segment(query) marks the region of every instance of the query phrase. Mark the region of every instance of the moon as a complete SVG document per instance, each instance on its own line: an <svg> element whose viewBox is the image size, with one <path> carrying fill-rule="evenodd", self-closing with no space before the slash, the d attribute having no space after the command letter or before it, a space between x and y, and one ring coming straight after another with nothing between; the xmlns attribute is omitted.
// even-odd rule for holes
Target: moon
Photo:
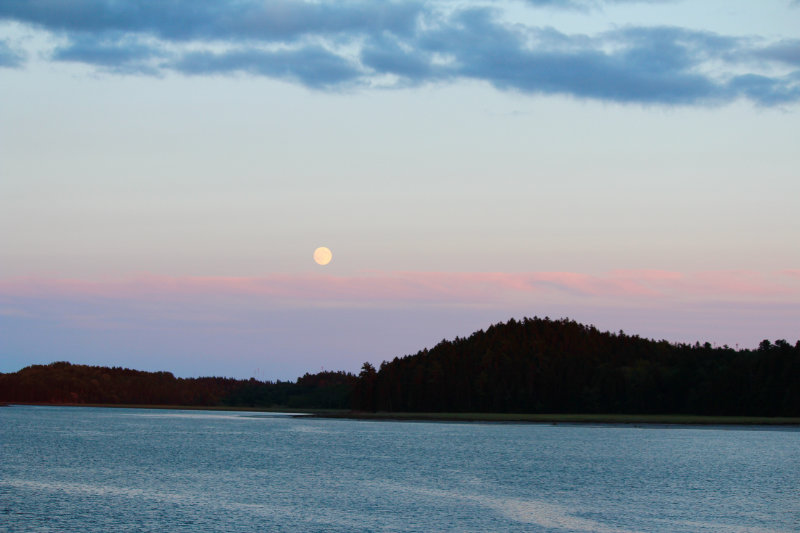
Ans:
<svg viewBox="0 0 800 533"><path fill-rule="evenodd" d="M313 254L313 258L316 263L320 265L326 265L331 262L332 257L332 253L330 249L324 246L316 248Z"/></svg>

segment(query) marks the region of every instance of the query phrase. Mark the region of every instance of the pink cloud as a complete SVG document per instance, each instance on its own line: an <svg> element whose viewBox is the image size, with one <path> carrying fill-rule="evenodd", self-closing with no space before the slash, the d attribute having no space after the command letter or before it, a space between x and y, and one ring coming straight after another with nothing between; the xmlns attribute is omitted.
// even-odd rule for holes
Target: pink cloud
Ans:
<svg viewBox="0 0 800 533"><path fill-rule="evenodd" d="M276 273L260 277L178 277L147 275L132 279L99 281L21 278L0 281L0 296L45 297L62 296L143 300L206 297L220 298L233 297L253 298L277 304L302 304L368 305L424 303L471 305L502 305L509 302L532 301L585 301L599 303L614 301L703 300L715 299L755 301L764 300L797 301L800 294L800 276L789 270L771 274L748 271L717 271L686 273L657 270L616 270L602 274L592 274L572 272L530 272L516 273L494 272L418 272L406 271L388 272L370 271L348 276Z"/></svg>

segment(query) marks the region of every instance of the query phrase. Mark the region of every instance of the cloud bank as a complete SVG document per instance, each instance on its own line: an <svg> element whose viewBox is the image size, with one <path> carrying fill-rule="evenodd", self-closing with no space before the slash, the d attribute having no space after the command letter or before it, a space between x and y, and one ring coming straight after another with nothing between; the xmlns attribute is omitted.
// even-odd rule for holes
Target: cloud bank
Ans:
<svg viewBox="0 0 800 533"><path fill-rule="evenodd" d="M757 37L728 36L676 27L625 27L592 35L564 33L549 27L510 23L502 19L502 9L448 3L383 1L243 1L180 0L140 2L129 0L83 0L78 2L6 0L0 4L0 19L39 28L57 37L59 44L49 52L50 61L83 63L96 69L127 74L163 75L173 73L196 76L245 74L289 81L316 90L342 90L404 87L469 80L489 83L498 89L533 95L560 95L610 102L655 105L719 105L743 98L763 107L800 101L800 40L767 41ZM530 6L580 10L600 9L602 2L587 0L526 0ZM0 42L0 66L22 66L21 56L10 54L8 46Z"/></svg>
<svg viewBox="0 0 800 533"><path fill-rule="evenodd" d="M261 277L183 277L149 276L119 281L91 281L60 279L20 279L0 280L0 304L3 297L36 298L58 296L143 300L166 297L238 298L242 296L279 305L313 306L317 305L356 306L416 305L420 304L498 306L527 302L566 301L594 302L599 304L617 302L658 304L695 301L795 302L800 295L800 278L795 270L787 270L768 275L751 271L715 271L686 273L657 270L619 270L601 274L590 274L574 272L532 272L518 273L496 272L366 272L350 276L311 274L272 274Z"/></svg>

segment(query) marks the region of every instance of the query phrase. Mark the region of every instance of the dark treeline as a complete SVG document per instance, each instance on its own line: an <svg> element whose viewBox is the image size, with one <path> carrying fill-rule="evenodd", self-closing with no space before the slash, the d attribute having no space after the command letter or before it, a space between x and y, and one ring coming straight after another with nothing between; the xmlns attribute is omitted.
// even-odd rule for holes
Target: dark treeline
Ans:
<svg viewBox="0 0 800 533"><path fill-rule="evenodd" d="M66 362L57 362L47 365L29 366L15 373L0 374L0 402L18 402L41 403L170 405L186 406L293 407L348 408L350 404L350 392L357 377L343 372L323 372L315 375L305 374L295 382L275 382L214 377L178 378L168 372L148 372L116 367L112 368L71 364Z"/></svg>
<svg viewBox="0 0 800 533"><path fill-rule="evenodd" d="M363 366L353 396L353 408L366 411L454 412L583 413L682 414L717 415L800 416L800 340L793 346L785 341L763 341L756 350L735 350L726 346L672 344L666 341L654 341L622 333L613 334L569 320L527 319L492 326L469 337L443 341L431 349L383 363L377 370L367 362Z"/></svg>
<svg viewBox="0 0 800 533"><path fill-rule="evenodd" d="M567 319L528 318L495 325L464 338L443 341L431 349L383 363L378 370L366 362L359 376L337 371L303 375L295 382L268 382L211 377L182 379L167 372L144 372L135 370L54 363L27 367L13 374L0 374L0 402L80 403L254 407L347 408L363 411L450 412L686 414L713 415L800 416L800 340L794 346L785 341L763 341L756 350L735 350L726 346L674 344L618 333L603 332Z"/></svg>

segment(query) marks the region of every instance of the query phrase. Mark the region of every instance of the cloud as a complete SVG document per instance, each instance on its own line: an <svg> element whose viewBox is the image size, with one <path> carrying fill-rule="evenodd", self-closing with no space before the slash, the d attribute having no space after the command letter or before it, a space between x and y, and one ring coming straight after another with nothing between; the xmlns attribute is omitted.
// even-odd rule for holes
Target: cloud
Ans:
<svg viewBox="0 0 800 533"><path fill-rule="evenodd" d="M676 0L523 0L529 5L536 7L542 7L558 9L584 10L600 9L607 4L634 4L638 3L643 4L673 3Z"/></svg>
<svg viewBox="0 0 800 533"><path fill-rule="evenodd" d="M784 63L793 67L800 67L800 40L796 39L787 39L764 47L754 53L757 58Z"/></svg>
<svg viewBox="0 0 800 533"><path fill-rule="evenodd" d="M31 25L60 36L66 42L52 51L51 60L81 62L106 71L130 74L160 74L175 72L193 76L244 74L287 80L317 90L365 89L376 86L399 88L431 83L471 80L489 83L498 89L532 95L559 95L626 104L661 105L719 105L743 98L763 107L800 102L800 41L789 39L770 42L754 37L729 36L675 27L624 27L593 35L561 33L557 29L505 22L500 7L476 7L467 2L447 11L435 2L363 1L327 1L219 2L208 0L151 2L84 0L77 2L8 0L0 4L0 19ZM528 5L585 10L601 7L604 2L588 0L528 0ZM0 65L4 55L0 44Z"/></svg>
<svg viewBox="0 0 800 533"><path fill-rule="evenodd" d="M462 11L446 28L426 35L422 42L428 50L454 56L449 75L487 81L502 89L514 89L525 93L564 94L607 101L673 104L689 104L728 99L732 96L720 82L696 72L697 57L712 50L707 44L711 36L669 28L638 28L612 32L597 38L565 35L554 31L518 31L495 22L487 10ZM611 52L603 51L610 44L616 49Z"/></svg>
<svg viewBox="0 0 800 533"><path fill-rule="evenodd" d="M7 42L0 40L0 67L15 67L20 66L23 62L24 57L10 46Z"/></svg>
<svg viewBox="0 0 800 533"><path fill-rule="evenodd" d="M290 0L220 2L216 0L175 0L153 1L123 0L80 0L69 2L58 0L4 0L0 5L0 19L14 20L35 25L53 31L72 33L118 33L150 35L166 41L267 41L280 42L297 39L305 35L323 35L386 32L401 34L411 32L422 6L415 2L392 2L376 0L331 2L294 1Z"/></svg>
<svg viewBox="0 0 800 533"><path fill-rule="evenodd" d="M186 54L172 64L172 68L182 73L195 75L240 72L296 81L308 87L317 89L344 85L360 76L359 69L350 61L319 46L312 45L300 49L275 51L247 50L218 53L206 52L196 52Z"/></svg>
<svg viewBox="0 0 800 533"><path fill-rule="evenodd" d="M68 61L86 63L99 67L103 67L114 72L132 74L136 73L149 74L158 74L158 68L150 65L151 60L163 58L164 54L159 48L142 43L136 39L106 37L90 35L82 35L74 38L66 45L57 47L53 53L52 58L57 61Z"/></svg>
<svg viewBox="0 0 800 533"><path fill-rule="evenodd" d="M797 82L797 75L788 76L782 80L759 75L749 74L734 77L728 85L734 94L741 94L762 105L768 106L794 102L800 100L800 86Z"/></svg>
<svg viewBox="0 0 800 533"><path fill-rule="evenodd" d="M21 279L0 281L0 304L3 297L44 298L79 295L84 298L149 300L163 298L234 298L247 297L277 305L330 305L348 307L410 305L408 304L503 306L528 301L575 301L601 303L618 302L740 301L795 301L800 294L800 278L794 270L786 270L774 275L748 271L722 271L686 273L654 270L620 270L601 274L570 272L365 272L350 276L276 274L260 277L176 277L154 276L108 282L52 279Z"/></svg>

